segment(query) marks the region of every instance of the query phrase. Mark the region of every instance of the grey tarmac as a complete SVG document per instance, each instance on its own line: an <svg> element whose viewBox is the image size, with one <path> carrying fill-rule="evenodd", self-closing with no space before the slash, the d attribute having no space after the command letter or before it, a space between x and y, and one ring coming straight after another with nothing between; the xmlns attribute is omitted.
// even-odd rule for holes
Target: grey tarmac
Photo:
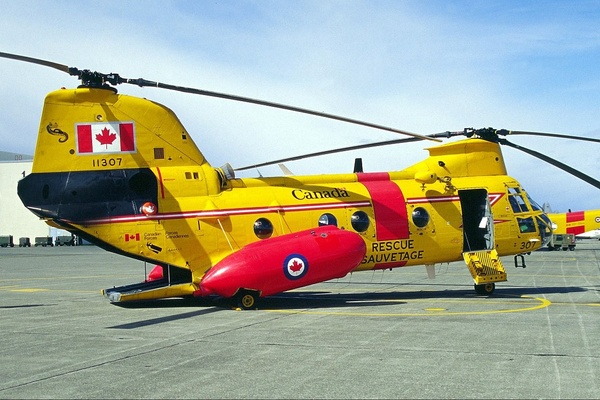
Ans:
<svg viewBox="0 0 600 400"><path fill-rule="evenodd" d="M424 267L354 273L342 279L325 282L261 300L258 310L240 311L219 298L201 301L178 299L121 306L110 304L100 293L102 289L141 281L152 266L90 246L0 249L0 399L38 398L126 398L131 399L178 398L503 398L600 398L600 241L579 241L575 251L539 251L525 257L527 268L515 268L512 257L502 257L509 281L498 284L492 297L476 297L467 267L461 262L438 265L436 280L429 280Z"/></svg>

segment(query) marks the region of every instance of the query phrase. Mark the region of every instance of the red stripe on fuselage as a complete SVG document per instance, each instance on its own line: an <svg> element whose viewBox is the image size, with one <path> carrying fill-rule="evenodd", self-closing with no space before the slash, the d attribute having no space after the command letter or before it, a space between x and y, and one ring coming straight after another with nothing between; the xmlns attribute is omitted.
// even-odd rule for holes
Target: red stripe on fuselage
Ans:
<svg viewBox="0 0 600 400"><path fill-rule="evenodd" d="M401 239L405 239L409 237L409 232L405 199L403 194L398 185L390 180L390 175L386 172L379 173L357 173L358 181L364 185L368 191L371 197L374 210L377 240L380 241Z"/></svg>
<svg viewBox="0 0 600 400"><path fill-rule="evenodd" d="M567 212L566 215L566 223L573 222L583 221L585 217L584 215L584 211L578 211L576 212Z"/></svg>
<svg viewBox="0 0 600 400"><path fill-rule="evenodd" d="M579 211L575 212L566 212L566 224L580 222L582 225L571 226L566 229L568 234L572 234L577 235L585 232L585 228L584 224L585 220L585 211Z"/></svg>
<svg viewBox="0 0 600 400"><path fill-rule="evenodd" d="M162 175L160 169L160 168L156 167L157 171L159 184L160 187L161 197L163 199L165 198L164 191L164 184L162 179Z"/></svg>

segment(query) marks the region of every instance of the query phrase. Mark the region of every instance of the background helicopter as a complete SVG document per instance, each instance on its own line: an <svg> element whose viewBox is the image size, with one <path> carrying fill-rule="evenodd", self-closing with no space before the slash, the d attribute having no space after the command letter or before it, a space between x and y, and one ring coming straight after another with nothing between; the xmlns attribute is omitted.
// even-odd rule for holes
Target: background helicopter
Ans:
<svg viewBox="0 0 600 400"><path fill-rule="evenodd" d="M565 213L546 213L552 222L553 230L553 240L547 245L551 249L565 249L574 250L575 248L577 239L595 239L600 238L600 210L597 209L593 210L587 210L573 211L569 210Z"/></svg>
<svg viewBox="0 0 600 400"><path fill-rule="evenodd" d="M498 144L509 145L548 162L600 188L600 182L540 153L513 144L498 136L525 134L595 141L599 140L546 133L483 129L420 135L343 117L272 102L139 79L129 79L2 52L0 56L47 66L81 78L82 84L78 90L63 89L49 94L45 102L32 174L19 183L19 195L27 207L50 224L67 229L111 251L159 264L163 272L148 282L105 290L112 302L192 295L197 296L215 295L236 298L244 308L253 308L257 298L341 276L356 270L379 269L453 261L464 257L480 294L492 294L496 282L507 280L498 255L521 254L543 246L550 236L550 221L513 178L507 176ZM358 162L352 175L236 180L231 166L216 168L209 165L172 112L159 104L118 94L113 85L124 83L148 86L278 108L404 134L412 137L391 142L430 140L462 134L475 138L431 148L429 159L399 172L363 173Z"/></svg>

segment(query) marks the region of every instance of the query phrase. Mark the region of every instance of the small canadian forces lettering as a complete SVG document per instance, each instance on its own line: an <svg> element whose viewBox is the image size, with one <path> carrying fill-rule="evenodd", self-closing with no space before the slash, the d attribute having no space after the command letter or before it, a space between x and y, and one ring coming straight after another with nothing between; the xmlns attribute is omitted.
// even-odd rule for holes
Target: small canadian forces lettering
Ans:
<svg viewBox="0 0 600 400"><path fill-rule="evenodd" d="M189 236L189 235L184 233L180 233L176 231L167 231L166 234L166 238L169 239L175 239L188 238Z"/></svg>
<svg viewBox="0 0 600 400"><path fill-rule="evenodd" d="M312 191L300 189L295 189L291 191L292 196L298 200L311 200L329 198L346 198L351 197L345 189L335 188L331 190Z"/></svg>
<svg viewBox="0 0 600 400"><path fill-rule="evenodd" d="M161 235L161 233L159 232L145 232L144 235L144 239L145 241L152 240L157 240Z"/></svg>
<svg viewBox="0 0 600 400"><path fill-rule="evenodd" d="M423 259L424 255L424 250L416 250L414 244L414 240L410 239L408 240L384 241L372 243L371 252L363 258L362 264L367 264L390 263L406 261Z"/></svg>

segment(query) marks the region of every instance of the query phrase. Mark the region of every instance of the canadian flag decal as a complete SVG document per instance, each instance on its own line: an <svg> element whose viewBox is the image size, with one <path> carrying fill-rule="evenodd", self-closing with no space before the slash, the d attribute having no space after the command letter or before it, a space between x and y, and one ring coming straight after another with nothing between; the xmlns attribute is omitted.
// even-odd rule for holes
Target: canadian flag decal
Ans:
<svg viewBox="0 0 600 400"><path fill-rule="evenodd" d="M123 236L125 236L125 240L126 242L131 241L140 241L140 235L139 233L131 234L127 234L127 233Z"/></svg>
<svg viewBox="0 0 600 400"><path fill-rule="evenodd" d="M111 122L105 123L100 123L76 124L77 148L79 154L94 153L111 153L136 152L135 141L135 131L133 122Z"/></svg>

